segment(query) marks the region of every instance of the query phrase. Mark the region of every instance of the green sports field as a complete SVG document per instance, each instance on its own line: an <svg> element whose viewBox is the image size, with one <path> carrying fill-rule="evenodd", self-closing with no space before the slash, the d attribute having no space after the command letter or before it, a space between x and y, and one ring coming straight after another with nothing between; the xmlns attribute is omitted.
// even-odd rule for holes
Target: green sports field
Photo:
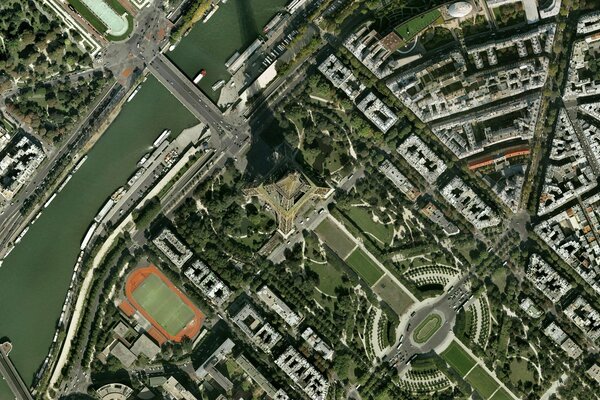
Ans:
<svg viewBox="0 0 600 400"><path fill-rule="evenodd" d="M375 284L383 274L383 272L367 254L362 250L362 249L358 248L351 253L345 261L350 267L358 273L360 277L366 281L370 285Z"/></svg>
<svg viewBox="0 0 600 400"><path fill-rule="evenodd" d="M151 274L133 291L132 295L135 300L157 323L163 327L166 332L175 337L194 317L194 313L173 290L166 285L157 275Z"/></svg>
<svg viewBox="0 0 600 400"><path fill-rule="evenodd" d="M476 363L471 357L471 356L464 351L456 342L452 342L448 348L441 354L442 358L462 376L469 372Z"/></svg>
<svg viewBox="0 0 600 400"><path fill-rule="evenodd" d="M495 392L499 385L482 367L478 365L464 378L482 397L487 399Z"/></svg>

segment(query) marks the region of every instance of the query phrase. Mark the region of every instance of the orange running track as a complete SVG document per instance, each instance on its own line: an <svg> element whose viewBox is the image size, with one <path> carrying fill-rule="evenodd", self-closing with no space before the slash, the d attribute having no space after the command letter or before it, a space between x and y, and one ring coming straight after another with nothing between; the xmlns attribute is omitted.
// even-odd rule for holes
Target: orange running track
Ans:
<svg viewBox="0 0 600 400"><path fill-rule="evenodd" d="M149 321L156 330L169 340L176 342L181 342L185 336L193 340L199 333L203 323L205 316L158 268L152 264L146 267L142 267L132 271L126 281L125 288L125 294L128 301L141 315ZM171 335L142 307L137 303L133 296L135 289L140 286L145 279L151 275L156 275L175 293L179 296L182 301L194 312L194 317L188 325L175 335Z"/></svg>

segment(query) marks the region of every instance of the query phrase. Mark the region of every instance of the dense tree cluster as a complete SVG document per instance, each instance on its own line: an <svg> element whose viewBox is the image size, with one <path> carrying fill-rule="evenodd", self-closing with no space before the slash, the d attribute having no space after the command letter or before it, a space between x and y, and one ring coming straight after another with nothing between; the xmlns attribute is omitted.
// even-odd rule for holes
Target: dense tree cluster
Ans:
<svg viewBox="0 0 600 400"><path fill-rule="evenodd" d="M10 0L5 0L0 3L0 92L9 89L15 84L26 84L44 79L59 73L70 71L91 65L91 59L73 44L64 30L56 20L51 20L38 10L32 1Z"/></svg>
<svg viewBox="0 0 600 400"><path fill-rule="evenodd" d="M97 96L108 81L109 76L97 70L90 78L80 77L72 82L69 78L55 82L37 83L32 86L21 88L17 94L7 100L7 106L11 113L16 115L36 132L56 142L60 141L63 137L89 107L93 100Z"/></svg>

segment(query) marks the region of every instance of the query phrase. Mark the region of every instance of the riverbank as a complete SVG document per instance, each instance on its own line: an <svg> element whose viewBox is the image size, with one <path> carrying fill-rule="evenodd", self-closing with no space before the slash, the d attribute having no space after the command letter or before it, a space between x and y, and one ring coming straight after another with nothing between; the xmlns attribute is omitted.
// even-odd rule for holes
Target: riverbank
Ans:
<svg viewBox="0 0 600 400"><path fill-rule="evenodd" d="M48 352L71 279L81 241L92 220L108 197L120 186L124 184L136 168L137 161L151 148L152 143L164 128L177 133L195 123L196 119L153 78L149 78L132 101L123 105L121 112L117 114L105 133L97 137L95 144L88 152L88 159L56 197L7 258L0 269L0 336L9 336L16 348L10 356L28 385Z"/></svg>
<svg viewBox="0 0 600 400"><path fill-rule="evenodd" d="M71 347L71 344L79 326L81 319L82 313L85 309L87 297L94 278L94 273L108 252L112 247L117 238L124 232L125 228L129 223L133 224L133 220L130 213L113 231L104 242L93 259L91 266L87 272L80 288L71 320L68 327L63 347L55 365L50 379L48 387L53 388L57 382L68 358ZM48 396L48 392L44 395Z"/></svg>

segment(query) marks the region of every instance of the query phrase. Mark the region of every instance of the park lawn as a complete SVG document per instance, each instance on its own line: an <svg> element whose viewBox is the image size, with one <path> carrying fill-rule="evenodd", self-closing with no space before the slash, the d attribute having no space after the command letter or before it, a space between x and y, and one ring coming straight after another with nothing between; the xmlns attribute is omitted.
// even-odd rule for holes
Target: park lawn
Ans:
<svg viewBox="0 0 600 400"><path fill-rule="evenodd" d="M366 281L370 285L374 285L384 273L366 253L361 249L357 248L345 261L352 269L358 273L360 277Z"/></svg>
<svg viewBox="0 0 600 400"><path fill-rule="evenodd" d="M441 17L441 12L436 8L425 13L410 19L401 24L397 26L394 30L401 38L405 43L411 40L422 31L426 28L432 24Z"/></svg>
<svg viewBox="0 0 600 400"><path fill-rule="evenodd" d="M464 379L484 398L489 398L496 390L499 386L497 382L480 366L478 364Z"/></svg>
<svg viewBox="0 0 600 400"><path fill-rule="evenodd" d="M315 230L315 233L342 259L346 258L351 251L356 247L356 244L328 218L325 218Z"/></svg>
<svg viewBox="0 0 600 400"><path fill-rule="evenodd" d="M500 291L500 292L504 293L505 288L506 286L507 272L506 268L502 267L498 267L492 274L491 279L493 283L497 286Z"/></svg>
<svg viewBox="0 0 600 400"><path fill-rule="evenodd" d="M151 274L133 291L132 295L136 302L161 326L171 335L175 336L192 321L195 315L192 309L170 288L165 283L158 275Z"/></svg>
<svg viewBox="0 0 600 400"><path fill-rule="evenodd" d="M413 302L411 298L404 290L397 286L395 282L388 276L383 276L372 289L376 293L387 303L398 316L403 315Z"/></svg>
<svg viewBox="0 0 600 400"><path fill-rule="evenodd" d="M528 369L528 362L523 359L518 359L516 358L511 360L510 367L510 371L509 376L512 383L516 386L519 381L536 383L535 378L534 372Z"/></svg>
<svg viewBox="0 0 600 400"><path fill-rule="evenodd" d="M514 399L510 396L508 394L504 389L500 388L489 400L512 400Z"/></svg>
<svg viewBox="0 0 600 400"><path fill-rule="evenodd" d="M442 324L442 318L437 314L431 314L422 321L417 327L413 335L415 342L421 344L426 342L438 331Z"/></svg>
<svg viewBox="0 0 600 400"><path fill-rule="evenodd" d="M473 366L477 363L472 359L470 355L465 352L456 342L452 342L448 348L441 354L442 358L462 376L469 372Z"/></svg>
<svg viewBox="0 0 600 400"><path fill-rule="evenodd" d="M332 149L330 153L324 157L323 162L323 167L331 172L336 171L343 167L342 160L342 154L346 152L345 148L336 144L334 144Z"/></svg>
<svg viewBox="0 0 600 400"><path fill-rule="evenodd" d="M335 296L335 290L338 286L342 286L342 275L341 271L337 270L336 267L329 263L321 264L310 262L308 264L310 269L319 275L319 282L318 289L324 293L331 296Z"/></svg>
<svg viewBox="0 0 600 400"><path fill-rule="evenodd" d="M370 234L384 244L388 244L391 242L393 235L393 228L389 225L387 225L373 221L372 214L369 209L362 207L352 207L347 211L347 215L365 234Z"/></svg>

